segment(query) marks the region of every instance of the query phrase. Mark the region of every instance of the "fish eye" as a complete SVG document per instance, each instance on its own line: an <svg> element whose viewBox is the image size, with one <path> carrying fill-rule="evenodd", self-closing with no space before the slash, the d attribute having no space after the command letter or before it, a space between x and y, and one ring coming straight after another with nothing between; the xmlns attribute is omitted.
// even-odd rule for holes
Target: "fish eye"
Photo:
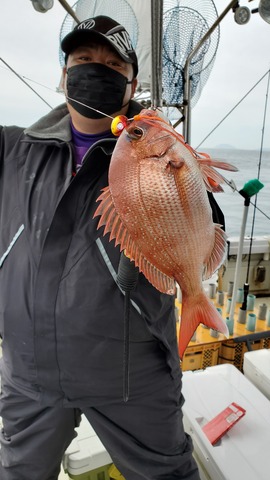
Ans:
<svg viewBox="0 0 270 480"><path fill-rule="evenodd" d="M138 140L139 139L142 137L144 132L142 128L135 126L137 127L135 127L130 131L128 131L128 136L132 139Z"/></svg>

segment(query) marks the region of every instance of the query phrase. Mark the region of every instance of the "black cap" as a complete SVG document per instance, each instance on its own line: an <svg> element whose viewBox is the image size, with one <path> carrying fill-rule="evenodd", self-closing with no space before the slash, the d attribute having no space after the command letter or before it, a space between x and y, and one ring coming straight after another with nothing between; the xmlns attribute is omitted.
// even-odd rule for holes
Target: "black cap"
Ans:
<svg viewBox="0 0 270 480"><path fill-rule="evenodd" d="M123 26L114 20L106 16L95 16L97 17L90 18L83 21L76 26L73 31L66 35L62 41L61 44L62 51L68 56L70 52L91 38L103 39L115 49L115 50L125 62L130 63L134 65L134 72L136 77L138 70L138 62L136 54L132 45L130 37L124 26Z"/></svg>

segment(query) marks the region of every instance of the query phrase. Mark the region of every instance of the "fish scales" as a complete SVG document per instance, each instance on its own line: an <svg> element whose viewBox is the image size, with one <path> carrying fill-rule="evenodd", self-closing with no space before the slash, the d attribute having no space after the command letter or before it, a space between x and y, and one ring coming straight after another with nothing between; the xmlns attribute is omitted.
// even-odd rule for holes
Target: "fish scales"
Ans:
<svg viewBox="0 0 270 480"><path fill-rule="evenodd" d="M200 322L227 334L227 328L224 322L205 294L202 284L202 278L211 276L223 261L226 253L226 235L219 225L213 224L212 213L206 190L222 191L223 178L212 166L230 170L237 170L232 165L210 159L206 156L198 157L169 124L161 120L154 111L145 110L130 123L120 137L114 150L109 171L109 185L98 199L100 203L94 216L101 215L98 227L105 225L104 233L111 232L110 239L114 239L139 268L153 285L162 292L169 294L175 294L175 283L179 283L182 293L182 309L179 342L179 352L182 357L188 342Z"/></svg>
<svg viewBox="0 0 270 480"><path fill-rule="evenodd" d="M187 222L184 215L181 215L181 208L177 199L177 195L179 190L175 181L174 169L166 170L167 162L163 161L152 163L152 159L141 160L139 169L134 169L133 176L125 164L126 171L122 172L121 177L128 179L125 185L121 184L119 190L119 194L126 199L127 211L123 209L122 214L122 219L129 227L130 232L140 248L143 249L145 256L150 257L153 264L159 268L162 266L166 274L172 275L179 260L183 253L185 257L194 247L198 248L198 240L193 248L192 242L187 242L189 236L186 223L190 221L190 217L186 215L187 217ZM183 202L187 209L191 208L185 200L186 192L182 187L179 194L184 197ZM118 195L118 187L112 186L112 192L115 202ZM183 252L183 245L190 248L187 252ZM184 237L181 243L182 247L180 249L180 237ZM147 223L147 229L144 228ZM162 255L158 253L162 251Z"/></svg>

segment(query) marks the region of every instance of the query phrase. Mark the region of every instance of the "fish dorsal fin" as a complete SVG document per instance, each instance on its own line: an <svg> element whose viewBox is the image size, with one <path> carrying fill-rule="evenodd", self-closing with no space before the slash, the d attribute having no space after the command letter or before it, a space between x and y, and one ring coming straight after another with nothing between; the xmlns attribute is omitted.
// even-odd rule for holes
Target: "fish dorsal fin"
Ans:
<svg viewBox="0 0 270 480"><path fill-rule="evenodd" d="M125 254L132 260L134 260L135 264L153 286L161 292L172 295L176 293L175 280L163 273L149 261L145 257L134 240L132 238L116 210L113 201L109 187L103 189L102 193L97 200L101 202L98 207L93 217L101 216L97 228L105 226L103 235L110 233L109 241L115 239L115 245L120 245L120 250L125 250Z"/></svg>
<svg viewBox="0 0 270 480"><path fill-rule="evenodd" d="M213 274L220 266L223 262L226 256L227 248L227 236L226 234L219 224L215 224L215 240L213 249L209 258L205 266L204 274L203 275L204 279L210 278Z"/></svg>

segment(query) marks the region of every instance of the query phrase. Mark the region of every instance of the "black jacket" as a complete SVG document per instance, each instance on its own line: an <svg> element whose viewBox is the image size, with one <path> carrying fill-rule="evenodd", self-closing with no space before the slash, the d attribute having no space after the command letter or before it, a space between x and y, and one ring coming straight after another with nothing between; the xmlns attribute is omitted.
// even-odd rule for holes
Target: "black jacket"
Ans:
<svg viewBox="0 0 270 480"><path fill-rule="evenodd" d="M105 140L94 145L87 153L83 165L77 175L73 177L74 162L71 139L70 119L66 106L62 104L27 130L16 127L5 127L1 129L0 160L0 328L3 352L2 368L4 376L23 392L49 405L62 400L65 404L76 405L105 403L122 397L122 355L124 296L116 282L115 276L118 268L120 252L97 227L98 219L93 220L93 214L97 206L96 201L101 189L108 184L107 176L110 159L116 140ZM175 334L174 298L170 296L161 294L148 283L144 276L140 274L138 285L132 295L131 320L131 343L137 347L146 342L157 342L166 359L173 377L180 377ZM132 101L128 117L138 112L142 108Z"/></svg>
<svg viewBox="0 0 270 480"><path fill-rule="evenodd" d="M107 173L111 155L116 140L110 139L97 143L88 151L82 167L76 176L72 177L74 166L69 116L66 107L61 105L26 131L17 127L5 127L1 129L0 162L0 332L2 337L3 359L2 364L3 374L22 391L48 404L61 400L72 405L92 404L121 398L122 353L124 297L114 278L118 268L120 251L97 228L98 219L93 220L93 214L97 206L96 200L102 188L108 184ZM158 293L140 274L137 287L132 295L131 320L131 343L158 341L166 352L173 375L179 375L177 353L175 349L175 322L173 297ZM133 101L128 115L132 116L142 108Z"/></svg>

